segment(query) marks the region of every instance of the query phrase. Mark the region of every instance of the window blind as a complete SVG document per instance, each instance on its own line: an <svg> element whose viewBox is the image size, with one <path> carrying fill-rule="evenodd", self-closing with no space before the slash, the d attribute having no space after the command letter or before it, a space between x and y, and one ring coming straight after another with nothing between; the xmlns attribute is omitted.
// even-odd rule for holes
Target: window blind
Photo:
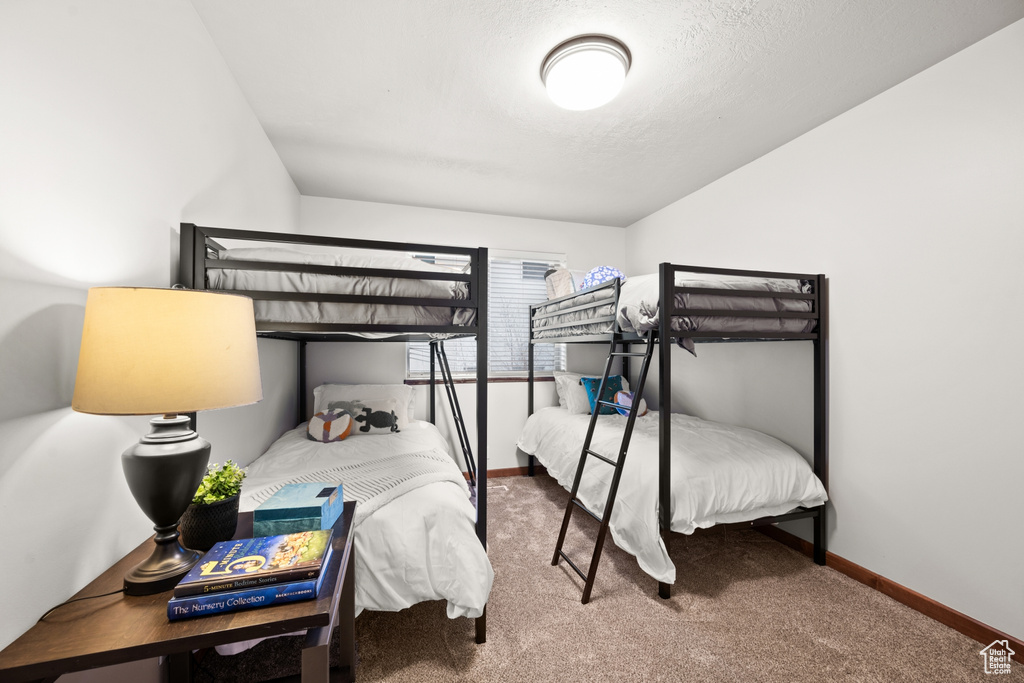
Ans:
<svg viewBox="0 0 1024 683"><path fill-rule="evenodd" d="M523 254L507 255L492 252L489 258L488 283L488 376L526 376L528 372L529 320L529 304L543 302L547 298L544 274L549 268L564 264L564 256L542 254L535 257ZM476 339L459 339L445 342L445 350L453 375L473 375L476 370ZM541 376L565 368L565 345L542 344L535 346L535 373ZM409 342L407 354L407 372L409 377L429 376L429 350L427 342ZM428 257L432 263L461 267L466 262L454 263L452 258Z"/></svg>

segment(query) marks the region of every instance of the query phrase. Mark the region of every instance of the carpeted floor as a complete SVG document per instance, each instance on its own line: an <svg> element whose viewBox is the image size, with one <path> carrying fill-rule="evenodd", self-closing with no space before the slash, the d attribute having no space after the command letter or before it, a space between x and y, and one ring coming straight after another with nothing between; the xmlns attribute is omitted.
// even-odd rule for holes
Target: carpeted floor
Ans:
<svg viewBox="0 0 1024 683"><path fill-rule="evenodd" d="M555 681L756 681L760 682L881 681L945 682L985 680L980 644L831 569L814 565L808 558L756 532L714 529L690 537L674 536L671 552L679 577L669 601L656 598L656 583L641 571L633 558L607 542L590 605L580 604L582 582L566 566L552 567L550 561L567 494L551 478L545 477L492 479L489 491L489 550L496 576L488 608L488 643L476 646L472 620L446 618L444 603L424 603L398 613L365 613L356 620L360 681L472 681L477 683ZM295 672L299 648L295 639L275 639L233 658L206 657L200 681L253 681ZM567 553L587 566L597 523L579 513L566 541ZM1024 664L1013 663L1013 672L999 681L1024 681Z"/></svg>

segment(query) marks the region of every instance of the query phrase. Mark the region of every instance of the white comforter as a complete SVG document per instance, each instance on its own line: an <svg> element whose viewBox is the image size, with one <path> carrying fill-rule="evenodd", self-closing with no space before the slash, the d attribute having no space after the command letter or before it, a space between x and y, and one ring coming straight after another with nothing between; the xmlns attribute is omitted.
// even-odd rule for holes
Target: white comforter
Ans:
<svg viewBox="0 0 1024 683"><path fill-rule="evenodd" d="M354 537L356 555L355 598L357 613L363 610L397 611L423 601L445 599L449 617L479 617L487 601L494 574L485 551L475 533L476 512L469 498L469 490L456 464L449 458L454 476L448 481L435 481L407 491L368 515L357 504ZM386 456L432 450L448 454L447 443L433 424L413 420L399 434L350 436L342 442L327 444L307 439L305 424L282 435L267 452L248 467L239 509L255 509L254 495L270 485L308 473L355 463L377 464Z"/></svg>
<svg viewBox="0 0 1024 683"><path fill-rule="evenodd" d="M764 433L680 414L672 414L672 531L687 533L719 523L740 522L783 513L799 506L816 506L827 500L826 492L806 461L790 447ZM609 527L616 545L636 556L642 569L660 582L675 583L675 570L660 535L658 515L658 414L653 411L636 421ZM526 453L535 455L564 488L571 490L590 416L569 414L566 408L553 407L540 410L528 419L517 444ZM577 497L599 516L603 513L613 467L594 458L588 458ZM590 449L615 459L627 418L617 415L600 415Z"/></svg>

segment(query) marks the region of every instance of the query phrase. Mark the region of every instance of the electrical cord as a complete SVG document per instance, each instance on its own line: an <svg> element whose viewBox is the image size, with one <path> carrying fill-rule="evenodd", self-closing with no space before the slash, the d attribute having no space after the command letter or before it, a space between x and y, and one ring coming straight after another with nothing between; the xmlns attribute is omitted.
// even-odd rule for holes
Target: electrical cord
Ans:
<svg viewBox="0 0 1024 683"><path fill-rule="evenodd" d="M121 587L121 589L107 593L70 599L53 607L41 616L38 621L41 621L62 606L78 601L103 597L123 593L125 589Z"/></svg>

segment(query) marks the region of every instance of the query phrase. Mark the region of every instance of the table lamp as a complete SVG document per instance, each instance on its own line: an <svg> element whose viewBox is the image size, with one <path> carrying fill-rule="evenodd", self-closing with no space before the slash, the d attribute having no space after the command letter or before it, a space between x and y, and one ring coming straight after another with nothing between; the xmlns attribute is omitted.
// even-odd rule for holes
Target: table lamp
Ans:
<svg viewBox="0 0 1024 683"><path fill-rule="evenodd" d="M206 472L211 446L192 429L187 413L254 403L262 398L252 299L243 296L182 289L102 287L89 289L72 408L79 412L109 415L162 415L151 420L151 432L122 454L122 465L128 485L138 504L155 525L155 548L149 557L126 573L124 584L126 595L146 595L171 589L198 561L203 553L180 546L177 526Z"/></svg>

